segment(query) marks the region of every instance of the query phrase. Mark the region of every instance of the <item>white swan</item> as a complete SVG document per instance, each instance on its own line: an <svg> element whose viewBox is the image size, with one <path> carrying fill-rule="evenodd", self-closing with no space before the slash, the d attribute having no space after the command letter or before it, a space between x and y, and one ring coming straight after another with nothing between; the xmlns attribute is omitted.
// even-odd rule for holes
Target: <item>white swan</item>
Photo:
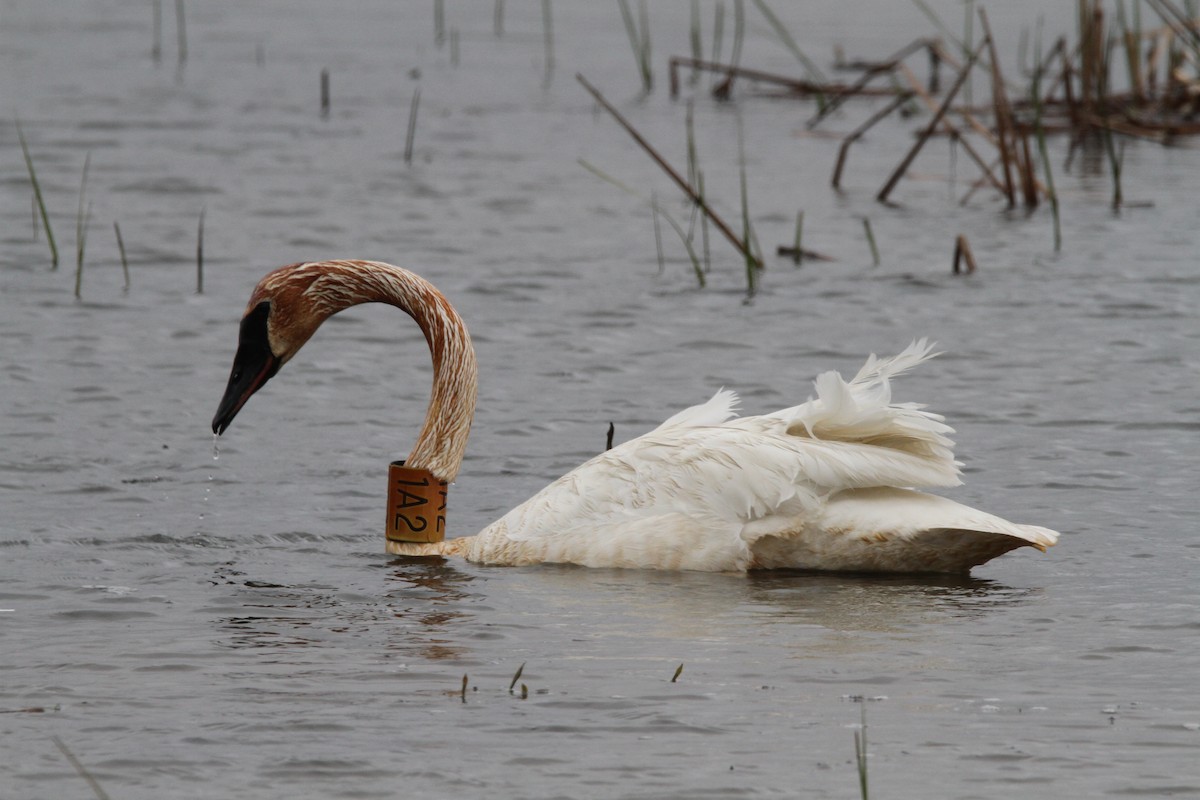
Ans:
<svg viewBox="0 0 1200 800"><path fill-rule="evenodd" d="M948 425L916 404L892 404L889 379L932 357L924 339L890 359L871 358L850 382L831 371L817 377L815 399L766 415L736 418L737 395L721 389L707 402L678 413L651 432L606 451L558 479L476 535L427 544L388 542L389 553L460 556L475 562L509 565L555 562L589 566L724 571L781 568L882 572L963 572L1017 547L1030 546L1043 551L1057 542L1058 533L1042 527L1016 524L950 500L902 487L959 485ZM475 356L464 322L442 294L429 282L402 268L367 260L295 264L271 272L255 288L244 316L231 377L212 426L220 435L250 396L264 385L330 315L361 302L386 302L407 311L424 331L434 363L433 389L425 422L407 462L449 482L458 474L475 407L477 375Z"/></svg>

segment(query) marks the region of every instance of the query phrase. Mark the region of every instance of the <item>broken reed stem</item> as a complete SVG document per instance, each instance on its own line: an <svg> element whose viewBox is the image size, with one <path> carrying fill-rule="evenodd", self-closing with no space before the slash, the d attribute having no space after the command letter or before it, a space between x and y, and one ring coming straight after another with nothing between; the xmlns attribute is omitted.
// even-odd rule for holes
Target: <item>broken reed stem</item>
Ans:
<svg viewBox="0 0 1200 800"><path fill-rule="evenodd" d="M968 241L966 235L959 235L956 239L952 268L952 273L956 275L962 272L960 267L965 261L965 273L970 274L976 270L976 263Z"/></svg>
<svg viewBox="0 0 1200 800"><path fill-rule="evenodd" d="M958 91L962 86L983 49L991 40L986 36L972 53L967 62L960 71L954 83L929 124L881 190L878 194L876 199L880 202L885 202L893 189L945 115Z"/></svg>
<svg viewBox="0 0 1200 800"><path fill-rule="evenodd" d="M196 251L197 267L197 285L196 294L203 294L204 281L203 260L203 249L204 227L206 209L203 206L199 217L197 247Z"/></svg>
<svg viewBox="0 0 1200 800"><path fill-rule="evenodd" d="M719 215L713 211L703 196L696 191L638 132L603 96L600 92L587 81L580 73L575 76L580 83L606 111L610 113L614 118L679 187L711 220L728 240L749 259L754 260L760 269L761 265L751 251L748 240L739 239Z"/></svg>
<svg viewBox="0 0 1200 800"><path fill-rule="evenodd" d="M130 276L126 252L120 228L118 223L114 221L114 228L121 262L123 271L124 283L124 291L128 293L130 286Z"/></svg>
<svg viewBox="0 0 1200 800"><path fill-rule="evenodd" d="M461 702L465 704L469 679L467 674L464 674L462 678L461 689L460 694Z"/></svg>
<svg viewBox="0 0 1200 800"><path fill-rule="evenodd" d="M877 112L845 138L840 147L831 183L833 188L840 188L840 180L850 145L862 137L873 126L906 102L914 95L911 91L895 96L892 102Z"/></svg>
<svg viewBox="0 0 1200 800"><path fill-rule="evenodd" d="M110 800L110 797L95 778L79 760L61 739L55 735L51 739L80 777L86 781L98 800Z"/></svg>
<svg viewBox="0 0 1200 800"><path fill-rule="evenodd" d="M435 46L440 49L445 41L445 25L444 0L434 0L433 17Z"/></svg>
<svg viewBox="0 0 1200 800"><path fill-rule="evenodd" d="M52 262L51 271L56 270L59 262L58 251L50 224L49 218L35 170L19 120L15 120L15 125L38 207L41 216L42 224L47 236L47 240L51 253Z"/></svg>
<svg viewBox="0 0 1200 800"><path fill-rule="evenodd" d="M929 39L917 39L894 53L882 62L869 69L843 92L837 94L818 111L806 124L806 128L810 130L814 128L831 113L838 108L850 97L862 93L868 83L879 75L892 72L903 59L922 48L926 48L930 50L931 55L936 56L936 51Z"/></svg>
<svg viewBox="0 0 1200 800"><path fill-rule="evenodd" d="M692 0L690 10L689 39L691 54L694 59L699 60L703 58L702 46L700 12L699 0ZM689 80L689 84L695 84L698 79L697 71L693 70Z"/></svg>
<svg viewBox="0 0 1200 800"><path fill-rule="evenodd" d="M712 91L721 99L727 97L730 85L735 77L758 82L778 85L798 94L839 98L843 96L890 96L897 93L897 89L861 87L835 83L820 83L739 66L673 55L668 61L671 97L677 97L679 93L679 81L678 72L679 68L723 73L727 78Z"/></svg>
<svg viewBox="0 0 1200 800"><path fill-rule="evenodd" d="M681 676L684 666L682 662L676 669L671 679L670 683L676 683L678 679Z"/></svg>
<svg viewBox="0 0 1200 800"><path fill-rule="evenodd" d="M320 75L320 117L326 120L329 116L331 103L330 94L330 75L328 69L322 69Z"/></svg>
<svg viewBox="0 0 1200 800"><path fill-rule="evenodd" d="M503 37L504 25L504 0L495 0L493 18L493 34L498 38Z"/></svg>
<svg viewBox="0 0 1200 800"><path fill-rule="evenodd" d="M873 261L873 266L878 267L880 264L880 256L870 222L869 217L863 217L862 220L865 234L871 250Z"/></svg>
<svg viewBox="0 0 1200 800"><path fill-rule="evenodd" d="M509 687L509 692L511 695L523 672L526 662L522 662L513 677ZM610 443L611 441L611 429L612 425L610 422Z"/></svg>
<svg viewBox="0 0 1200 800"><path fill-rule="evenodd" d="M606 435L606 442L605 451L612 449L615 432L615 425L610 421Z"/></svg>
<svg viewBox="0 0 1200 800"><path fill-rule="evenodd" d="M411 102L404 151L404 160L407 165L411 165L413 152L413 148L420 96L420 89L416 87Z"/></svg>

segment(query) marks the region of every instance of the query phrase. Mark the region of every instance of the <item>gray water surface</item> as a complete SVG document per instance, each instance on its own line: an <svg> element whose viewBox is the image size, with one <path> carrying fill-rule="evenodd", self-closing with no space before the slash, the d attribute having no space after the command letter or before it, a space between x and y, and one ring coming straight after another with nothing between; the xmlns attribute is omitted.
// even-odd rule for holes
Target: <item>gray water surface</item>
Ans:
<svg viewBox="0 0 1200 800"><path fill-rule="evenodd" d="M187 4L188 60L177 63L173 4L165 3L162 60L153 61L151 3L117 0L64 4L14 0L0 4L0 216L0 799L91 797L52 739L61 738L113 798L638 797L858 797L853 738L866 699L872 796L883 798L1200 796L1200 546L1197 503L1200 229L1196 224L1194 144L1127 143L1124 195L1153 204L1112 213L1102 151L1085 149L1065 172L1066 143L1052 142L1063 209L1064 251L1054 253L1049 210L1010 213L986 194L959 208L973 168L935 141L885 209L872 198L911 142L915 122L890 122L853 149L840 195L827 187L839 139L804 132L815 105L742 87L724 104L689 86L707 191L727 219L738 220L737 122L743 120L752 217L764 251L791 241L795 212L805 209L806 245L838 258L801 267L770 257L757 298L744 304L744 266L714 233L709 288L698 291L683 249L664 225L662 270L647 209L578 166L580 157L688 218L674 188L572 79L582 71L677 165L685 164L684 101L666 97L665 57L688 52L688 2L652 4L657 90L644 99L616 4L553 3L554 62L548 70L539 2L506 3L503 37L494 36L492 4L446 4L458 51L434 44L432 4L274 2ZM925 402L955 425L967 483L949 495L1006 517L1062 530L1058 548L1009 554L963 579L681 574L546 567L507 569L386 557L381 532L386 463L406 452L422 420L431 374L420 331L389 307L359 307L333 320L243 411L217 447L209 432L250 288L270 267L331 257L378 258L413 268L444 289L471 326L481 363L480 407L462 474L451 495L451 533L470 534L601 448L610 420L621 442L728 385L754 414L805 400L814 375L931 336L947 353L896 384L896 399ZM838 43L852 56L879 57L930 29L909 4L874 2L855 15L833 1L773 6L822 65ZM11 117L19 115L48 201L63 263L52 272L43 233L33 238L31 191ZM751 5L743 64L796 75L796 63ZM73 299L76 207L85 154L91 210L81 302ZM1028 1L989 9L1006 53L1042 10ZM981 272L951 277L953 238L969 235ZM402 161L411 95L422 89L413 164ZM861 101L823 127L844 136L875 108ZM119 221L130 258L131 288L125 293L111 223ZM195 237L204 211L205 292L195 294ZM331 71L332 113L319 117L320 70ZM874 268L860 218L870 216L883 263ZM1067 8L1047 17L1046 31L1073 31ZM507 689L520 664L528 698ZM714 5L701 3L707 53ZM962 3L935 5L958 26Z"/></svg>

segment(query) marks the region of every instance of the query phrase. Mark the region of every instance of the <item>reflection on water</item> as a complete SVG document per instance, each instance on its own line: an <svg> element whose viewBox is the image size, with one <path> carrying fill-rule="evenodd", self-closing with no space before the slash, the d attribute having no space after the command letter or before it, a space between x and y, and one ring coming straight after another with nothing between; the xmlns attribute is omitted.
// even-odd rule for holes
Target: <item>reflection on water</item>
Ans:
<svg viewBox="0 0 1200 800"><path fill-rule="evenodd" d="M464 605L474 596L466 589L476 578L454 568L449 561L438 557L428 558L396 558L388 566L388 583L396 586L387 590L384 596L390 601L393 617L402 624L389 627L388 649L406 651L415 649L428 659L434 661L462 658L469 652L456 628L474 619L476 615L465 610Z"/></svg>
<svg viewBox="0 0 1200 800"><path fill-rule="evenodd" d="M910 628L914 623L945 617L976 618L1020 605L1037 593L1036 589L1010 587L996 581L965 576L864 576L803 573L757 574L748 577L751 597L772 614L837 630L862 630L885 631Z"/></svg>
<svg viewBox="0 0 1200 800"><path fill-rule="evenodd" d="M611 616L624 617L670 630L679 635L715 636L726 626L814 625L834 631L905 631L928 622L936 623L946 618L976 618L1017 607L1037 594L1038 590L1006 586L998 581L960 576L908 576L834 575L797 571L757 572L746 575L585 569L569 566L548 566L529 571L519 589L552 599L565 614L588 614L601 607Z"/></svg>
<svg viewBox="0 0 1200 800"><path fill-rule="evenodd" d="M295 648L299 655L304 649L342 646L347 636L371 639L383 636L382 649L418 656L434 661L462 658L469 653L458 627L475 620L475 613L466 609L476 596L467 589L476 577L457 570L442 558L393 559L386 565L385 584L379 592L370 595L340 591L326 585L285 586L259 580L244 579L243 573L226 563L216 573L223 582L238 586L230 599L244 612L219 618L217 625L228 634L221 644L232 649Z"/></svg>

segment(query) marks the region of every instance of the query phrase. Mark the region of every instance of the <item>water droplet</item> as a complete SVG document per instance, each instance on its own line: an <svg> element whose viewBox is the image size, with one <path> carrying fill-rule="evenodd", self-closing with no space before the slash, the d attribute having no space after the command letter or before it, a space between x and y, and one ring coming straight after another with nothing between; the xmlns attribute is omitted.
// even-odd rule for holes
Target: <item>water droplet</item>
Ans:
<svg viewBox="0 0 1200 800"><path fill-rule="evenodd" d="M213 438L213 460L216 461L219 459L219 436L214 433Z"/></svg>

